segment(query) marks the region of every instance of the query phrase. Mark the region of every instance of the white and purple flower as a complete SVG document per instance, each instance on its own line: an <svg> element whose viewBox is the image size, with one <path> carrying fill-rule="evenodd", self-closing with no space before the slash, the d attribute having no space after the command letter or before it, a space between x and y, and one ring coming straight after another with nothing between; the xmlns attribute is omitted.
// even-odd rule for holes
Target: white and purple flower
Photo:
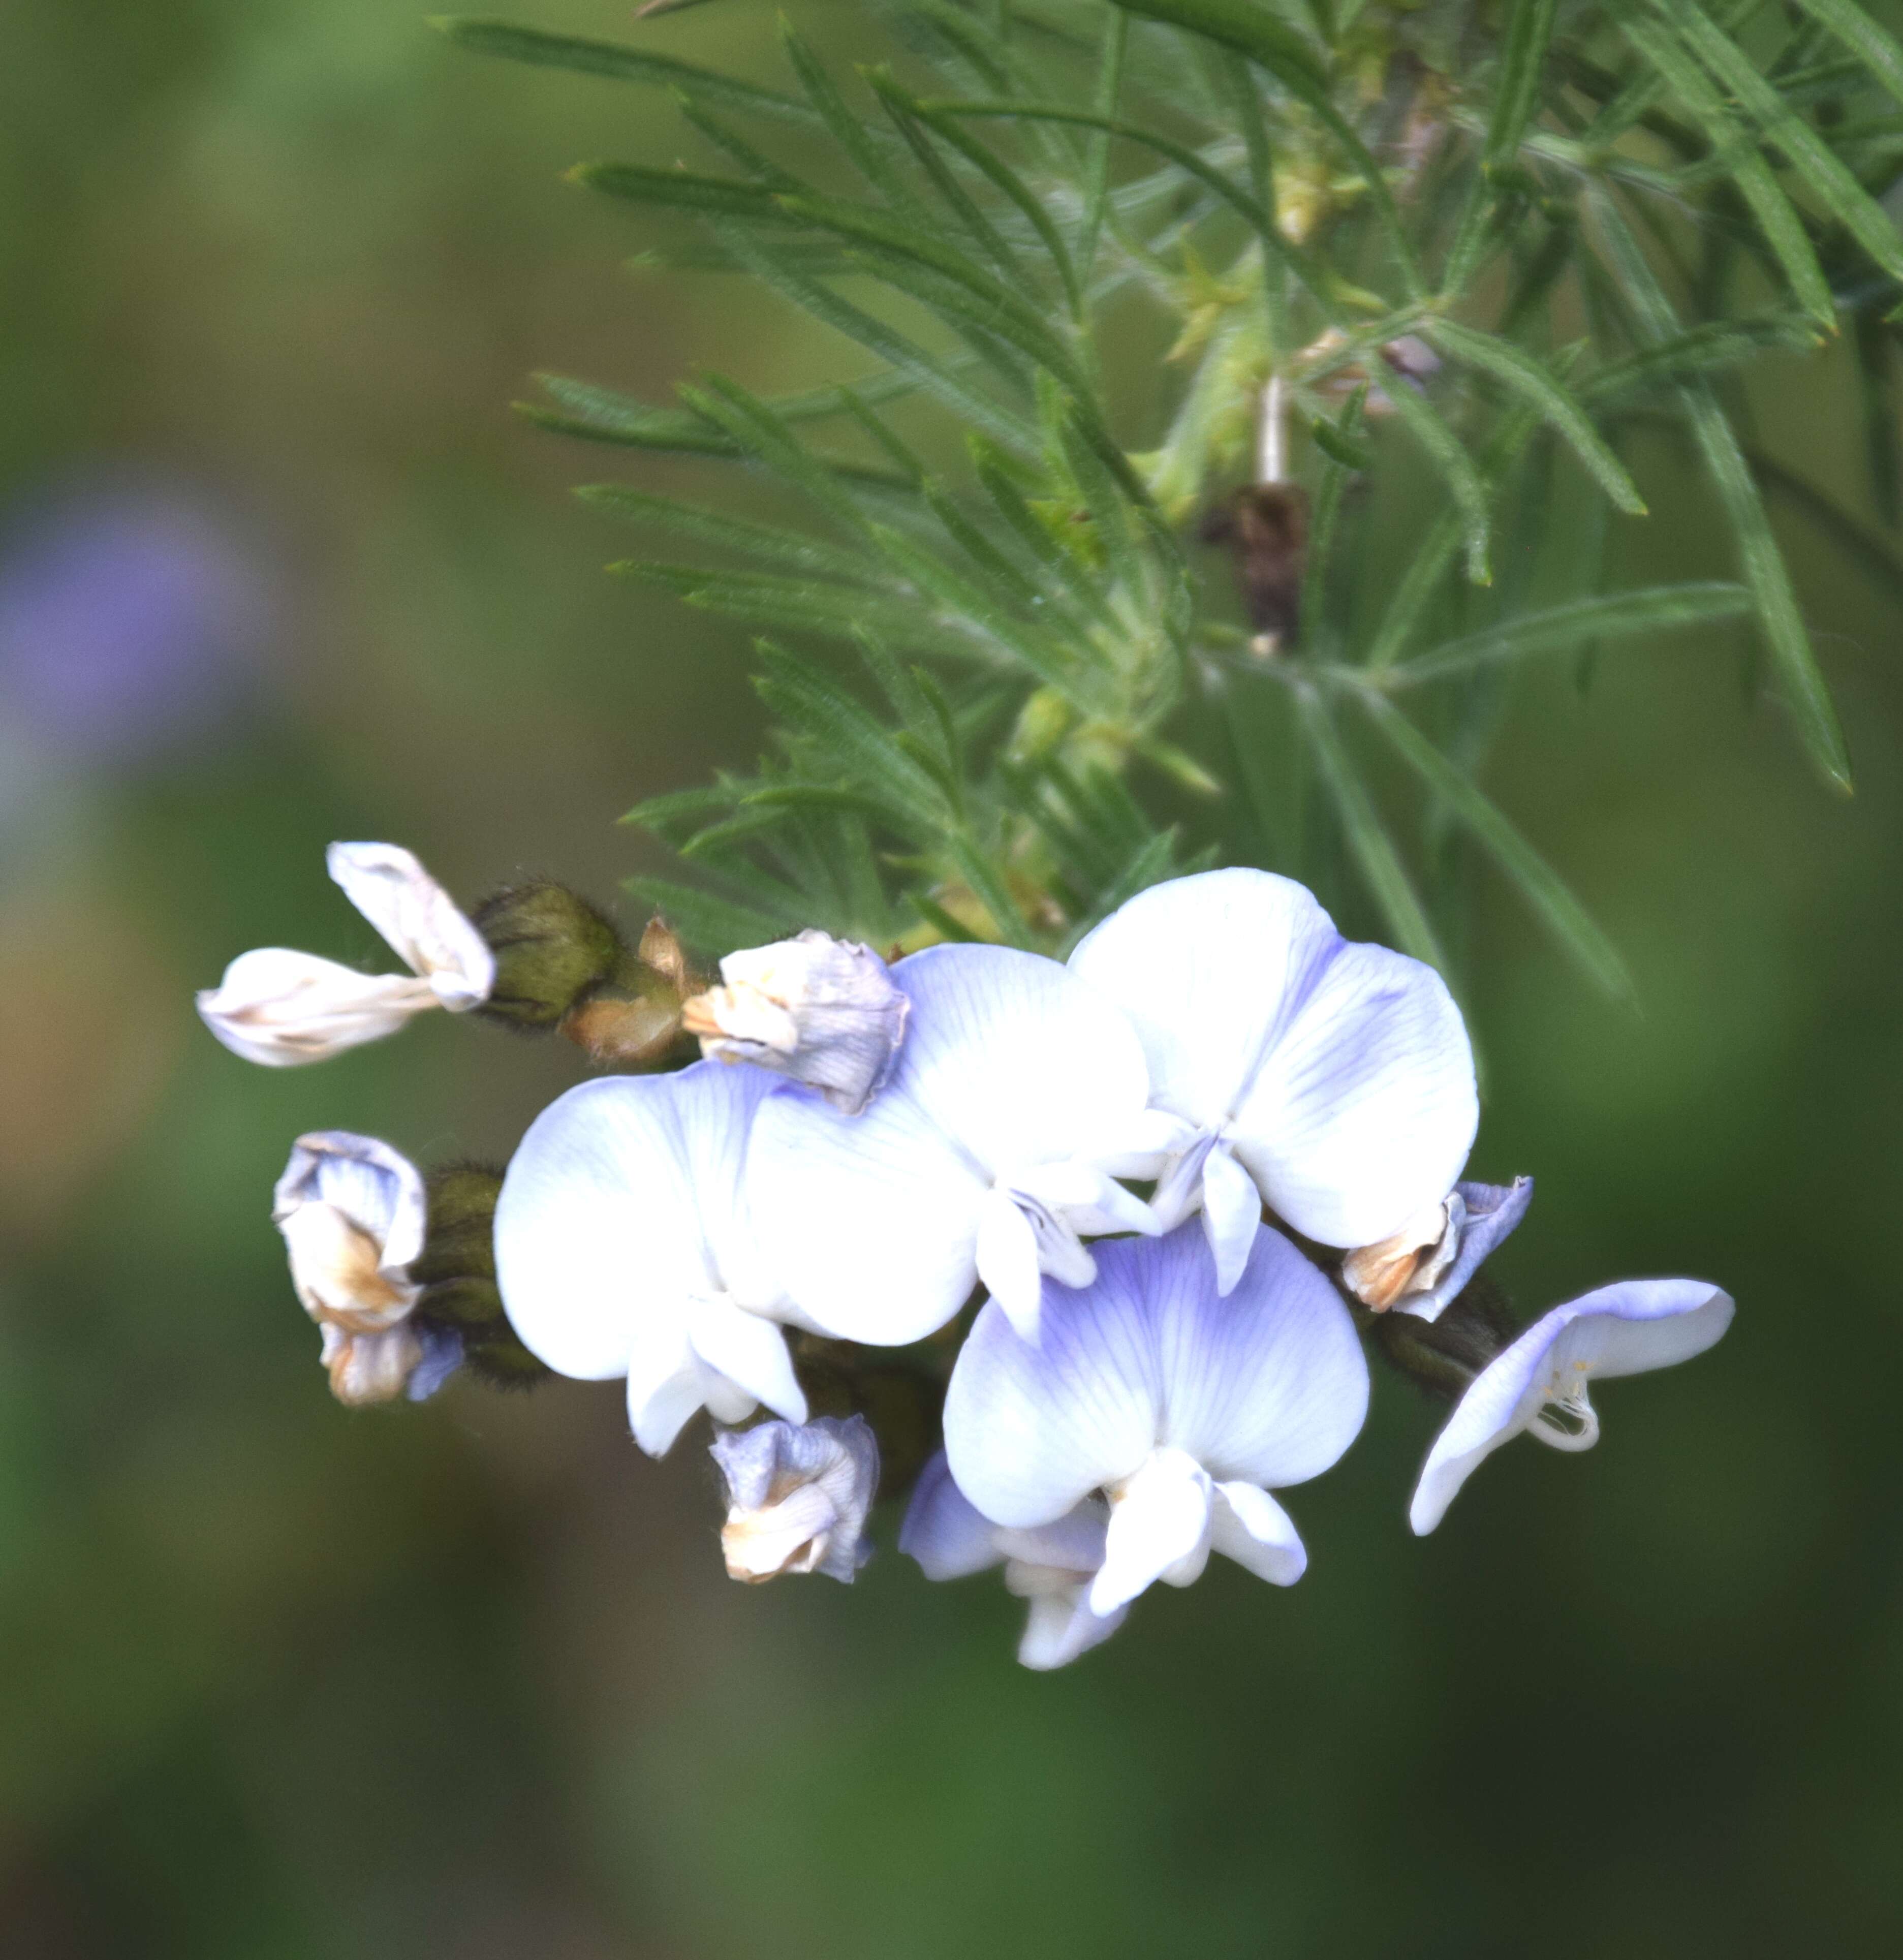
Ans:
<svg viewBox="0 0 1903 1960"><path fill-rule="evenodd" d="M876 1437L863 1414L841 1418L821 1418L802 1425L775 1421L719 1434L710 1449L727 1486L729 1512L721 1538L729 1577L746 1583L760 1583L784 1574L817 1572L849 1584L871 1553L863 1529L878 1485L880 1461Z"/></svg>
<svg viewBox="0 0 1903 1960"><path fill-rule="evenodd" d="M1088 1605L1101 1618L1159 1580L1185 1586L1199 1577L1214 1549L1275 1584L1294 1583L1307 1562L1297 1529L1270 1491L1312 1479L1338 1460L1362 1426L1370 1386L1363 1351L1349 1315L1329 1282L1279 1233L1259 1227L1243 1268L1225 1297L1203 1234L1183 1227L1160 1239L1119 1242L1099 1247L1095 1281L1080 1290L1047 1287L1039 1344L1025 1341L994 1303L983 1309L954 1370L945 1410L945 1443L952 1475L969 1500L994 1524L1020 1531L1055 1525L1099 1491L1110 1503L1103 1562L1090 1584Z"/></svg>
<svg viewBox="0 0 1903 1960"><path fill-rule="evenodd" d="M1174 1127L1152 1204L1165 1230L1201 1209L1223 1293L1236 1285L1265 1201L1277 1217L1305 1236L1329 1247L1359 1248L1387 1239L1445 1199L1464 1164L1478 1125L1478 1106L1472 1052L1458 1008L1434 969L1383 947L1346 942L1312 895L1294 881L1259 870L1230 868L1176 880L1141 892L1089 934L1071 955L1071 969L1122 1009L1138 1031L1148 1065L1154 1106Z"/></svg>

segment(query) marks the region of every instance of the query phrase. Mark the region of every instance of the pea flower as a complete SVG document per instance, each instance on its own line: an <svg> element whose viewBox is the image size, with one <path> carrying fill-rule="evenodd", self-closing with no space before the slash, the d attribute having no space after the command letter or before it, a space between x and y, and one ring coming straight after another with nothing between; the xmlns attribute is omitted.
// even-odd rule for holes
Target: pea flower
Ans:
<svg viewBox="0 0 1903 1960"><path fill-rule="evenodd" d="M1376 1312L1392 1307L1434 1321L1459 1293L1481 1264L1517 1227L1532 1200L1534 1180L1522 1176L1507 1187L1465 1182L1386 1240L1353 1251L1343 1261L1342 1278L1348 1290Z"/></svg>
<svg viewBox="0 0 1903 1960"><path fill-rule="evenodd" d="M1093 930L1071 956L1071 970L1122 1008L1137 1029L1149 1067L1153 1103L1175 1126L1151 1204L1165 1230L1201 1208L1222 1293L1232 1290L1249 1252L1262 1201L1296 1232L1327 1246L1358 1249L1386 1239L1445 1198L1464 1163L1478 1124L1472 1053L1459 1012L1439 975L1424 964L1379 946L1347 943L1304 887L1269 873L1239 868L1195 874L1149 888Z"/></svg>
<svg viewBox="0 0 1903 1960"><path fill-rule="evenodd" d="M1360 1428L1368 1398L1368 1373L1351 1318L1331 1284L1280 1233L1259 1226L1240 1275L1224 1298L1203 1235L1183 1227L1158 1240L1119 1241L1099 1248L1096 1282L1078 1291L1046 1287L1039 1344L1023 1341L993 1302L982 1311L952 1374L944 1419L948 1462L959 1488L985 1517L1013 1530L1052 1526L1097 1490L1110 1500L1103 1560L1087 1596L1091 1612L1106 1617L1160 1579L1180 1586L1198 1577L1214 1549L1274 1583L1293 1584L1307 1562L1297 1529L1269 1491L1310 1479L1335 1463Z"/></svg>
<svg viewBox="0 0 1903 1960"><path fill-rule="evenodd" d="M749 1195L764 1247L791 1296L816 1324L842 1338L897 1345L928 1335L953 1316L979 1279L1022 1332L1035 1332L1045 1273L1071 1287L1088 1284L1096 1269L1082 1234L1156 1230L1151 1211L1111 1176L1154 1156L1147 1072L1137 1036L1115 1007L1055 962L999 946L936 946L899 963L891 975L910 1004L905 1042L887 1085L861 1115L845 1117L808 1093L784 1089L760 1106L748 1166Z"/></svg>
<svg viewBox="0 0 1903 1960"><path fill-rule="evenodd" d="M368 975L327 959L281 948L254 949L231 962L218 988L199 992L197 1009L215 1036L234 1053L265 1066L287 1067L317 1061L394 1032L418 1012L440 1007L461 1013L482 1004L495 983L495 958L480 934L412 853L393 845L335 842L326 854L330 876L411 969L407 975Z"/></svg>
<svg viewBox="0 0 1903 1960"><path fill-rule="evenodd" d="M664 1454L689 1419L704 1405L721 1423L742 1422L762 1402L790 1423L804 1424L808 1411L785 1344L781 1324L809 1325L762 1259L746 1214L742 1179L750 1128L772 1077L704 1061L667 1076L603 1077L569 1090L530 1125L505 1175L494 1226L497 1274L508 1316L523 1344L556 1373L588 1380L625 1376L635 1439L652 1456Z"/></svg>
<svg viewBox="0 0 1903 1960"><path fill-rule="evenodd" d="M1055 1522L1029 1529L1011 1529L994 1524L978 1511L959 1489L940 1450L921 1472L900 1535L899 1549L917 1561L929 1580L960 1578L1003 1564L1007 1589L1029 1602L1029 1614L1017 1656L1023 1666L1042 1671L1061 1666L1110 1637L1128 1616L1125 1605L1099 1618L1089 1606L1088 1595L1092 1578L1103 1563L1108 1509L1102 1499L1090 1496Z"/></svg>
<svg viewBox="0 0 1903 1960"><path fill-rule="evenodd" d="M710 1449L727 1486L729 1510L721 1538L729 1577L747 1583L760 1583L784 1573L818 1572L849 1584L871 1553L862 1532L878 1483L880 1462L877 1438L864 1415L854 1414L842 1420L823 1417L800 1426L777 1421L718 1435Z"/></svg>
<svg viewBox="0 0 1903 1960"><path fill-rule="evenodd" d="M272 1216L285 1241L296 1295L323 1332L322 1357L337 1399L351 1405L428 1398L463 1358L460 1340L452 1330L420 1327L411 1318L422 1291L409 1271L424 1249L428 1208L422 1178L412 1163L385 1142L344 1131L323 1131L300 1136L275 1188Z"/></svg>
<svg viewBox="0 0 1903 1960"><path fill-rule="evenodd" d="M858 1115L886 1082L902 1042L910 1003L877 955L866 947L810 929L789 940L728 954L720 962L723 985L692 997L683 1004L683 1026L700 1039L704 1057L728 1062L753 1062L817 1088L832 1106L846 1115Z"/></svg>
<svg viewBox="0 0 1903 1960"><path fill-rule="evenodd" d="M1430 1449L1411 1500L1408 1519L1417 1535L1434 1530L1469 1475L1488 1455L1523 1432L1563 1451L1588 1449L1599 1440L1599 1419L1587 1395L1590 1379L1643 1373L1688 1360L1716 1344L1731 1324L1735 1305L1730 1296L1709 1282L1673 1279L1618 1282L1555 1308L1536 1321L1474 1378Z"/></svg>

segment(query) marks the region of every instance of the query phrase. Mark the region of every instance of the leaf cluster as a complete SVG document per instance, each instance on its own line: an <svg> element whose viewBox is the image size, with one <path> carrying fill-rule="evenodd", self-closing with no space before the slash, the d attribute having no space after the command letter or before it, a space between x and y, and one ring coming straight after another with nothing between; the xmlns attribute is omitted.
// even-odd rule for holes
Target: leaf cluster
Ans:
<svg viewBox="0 0 1903 1960"><path fill-rule="evenodd" d="M707 151L705 168L590 163L574 180L653 215L678 266L746 281L857 346L855 379L773 400L705 373L658 406L586 381L545 376L539 420L597 444L727 463L772 484L799 523L766 522L621 483L583 491L595 506L690 546L690 559L630 557L616 571L754 625L773 746L756 769L636 808L700 876L641 886L710 951L811 923L883 942L970 935L1058 949L1143 884L1220 855L1252 856L1311 878L1330 853L1350 865L1395 943L1445 966L1444 873L1463 837L1491 861L1598 982L1625 986L1616 952L1478 778L1518 667L1683 628L1744 622L1812 761L1847 788L1850 758L1765 504L1780 498L1902 587L1892 549L1756 449L1737 378L1748 363L1844 337L1863 379L1870 473L1886 523L1900 495L1893 382L1903 243L1881 202L1903 175L1903 48L1854 0L1506 0L1398 8L1345 0L896 0L882 11L893 58L844 75L783 23L786 86L771 88L650 49L463 18L441 24L476 50L664 91ZM1606 587L1614 522L1646 514L1631 453L1638 433L1662 430L1695 457L1734 543L1733 578L1634 590ZM1251 635L1185 529L1239 479L1285 486L1298 520L1279 568L1294 635ZM1138 308L1173 341L1169 399L1160 406L1119 364ZM1409 536L1380 525L1370 487L1412 469L1441 490Z"/></svg>

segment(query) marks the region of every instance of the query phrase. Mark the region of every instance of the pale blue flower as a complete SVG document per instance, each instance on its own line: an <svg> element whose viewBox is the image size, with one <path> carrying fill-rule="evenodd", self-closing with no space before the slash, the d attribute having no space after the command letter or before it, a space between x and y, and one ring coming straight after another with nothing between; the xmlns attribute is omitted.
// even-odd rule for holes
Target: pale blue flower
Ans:
<svg viewBox="0 0 1903 1960"><path fill-rule="evenodd" d="M1269 1491L1311 1478L1335 1462L1360 1428L1369 1395L1367 1366L1351 1318L1332 1284L1281 1234L1261 1227L1229 1297L1220 1294L1212 1256L1201 1232L1185 1227L1158 1240L1120 1241L1099 1247L1095 1282L1077 1291L1047 1286L1039 1345L1022 1340L994 1302L982 1310L954 1370L945 1410L945 1441L952 1474L970 1502L995 1524L1019 1530L1053 1525L1099 1491L1110 1501L1104 1559L1088 1592L1092 1612L1106 1615L1157 1580L1189 1584L1217 1550L1272 1583L1292 1584L1306 1567L1306 1554L1293 1523Z"/></svg>
<svg viewBox="0 0 1903 1960"><path fill-rule="evenodd" d="M730 1577L756 1583L786 1573L817 1572L849 1584L872 1552L863 1529L877 1488L880 1462L876 1437L863 1414L841 1418L821 1418L802 1425L775 1421L718 1434L710 1449L727 1484L729 1509L721 1540Z"/></svg>
<svg viewBox="0 0 1903 1960"><path fill-rule="evenodd" d="M1071 957L1071 969L1122 1009L1138 1030L1149 1066L1153 1104L1174 1126L1152 1204L1166 1230L1201 1209L1224 1293L1234 1286L1264 1201L1293 1230L1329 1247L1360 1248L1386 1239L1446 1197L1465 1163L1478 1123L1472 1051L1456 1006L1434 969L1383 947L1346 942L1310 893L1294 882L1257 870L1230 869L1177 879L1142 892L1085 938Z"/></svg>

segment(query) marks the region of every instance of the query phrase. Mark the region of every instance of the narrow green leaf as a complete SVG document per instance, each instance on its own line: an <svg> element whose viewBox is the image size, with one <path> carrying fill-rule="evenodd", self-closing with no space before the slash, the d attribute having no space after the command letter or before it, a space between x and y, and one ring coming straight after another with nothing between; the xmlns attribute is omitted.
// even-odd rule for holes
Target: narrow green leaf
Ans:
<svg viewBox="0 0 1903 1960"><path fill-rule="evenodd" d="M580 487L574 494L590 507L634 521L650 523L720 549L730 549L805 572L858 584L876 584L876 578L864 562L842 550L799 533L734 517L625 485L602 484Z"/></svg>
<svg viewBox="0 0 1903 1960"><path fill-rule="evenodd" d="M1672 385L1691 376L1711 374L1745 361L1771 348L1810 352L1818 347L1821 336L1809 316L1794 311L1778 312L1707 322L1606 367L1580 387L1580 397L1587 403L1609 406L1630 399L1656 387Z"/></svg>
<svg viewBox="0 0 1903 1960"><path fill-rule="evenodd" d="M1615 998L1631 1000L1634 994L1630 977L1616 950L1559 877L1505 816L1393 705L1371 689L1358 695L1370 717L1402 758L1486 850L1561 944L1597 985Z"/></svg>
<svg viewBox="0 0 1903 1960"><path fill-rule="evenodd" d="M899 749L889 731L854 698L809 663L795 659L780 649L763 643L759 650L764 672L756 678L756 686L769 707L789 724L816 739L892 812L910 816L915 822L941 820L946 813L943 797L933 778Z"/></svg>
<svg viewBox="0 0 1903 1960"><path fill-rule="evenodd" d="M1454 358L1492 375L1537 407L1542 416L1570 445L1584 467L1617 508L1631 515L1647 515L1647 506L1624 465L1594 427L1585 407L1535 357L1507 340L1472 329L1450 320L1437 318L1427 323L1427 336Z"/></svg>
<svg viewBox="0 0 1903 1960"><path fill-rule="evenodd" d="M686 940L699 952L716 957L738 948L772 943L810 921L795 912L778 916L740 905L698 889L653 877L641 877L625 880L623 888L664 915Z"/></svg>
<svg viewBox="0 0 1903 1960"><path fill-rule="evenodd" d="M779 24L782 46L807 97L834 139L867 182L896 207L916 218L923 215L921 202L894 169L880 131L877 135L859 120L816 56L782 14Z"/></svg>
<svg viewBox="0 0 1903 1960"><path fill-rule="evenodd" d="M677 169L661 169L631 164L605 162L576 165L567 173L569 180L613 196L659 208L686 210L713 215L745 218L749 223L793 226L802 222L778 201L781 196L764 185L739 179L714 177Z"/></svg>
<svg viewBox="0 0 1903 1960"><path fill-rule="evenodd" d="M912 888L905 892L905 899L914 907L921 918L942 935L944 940L951 943L980 943L981 937L929 895Z"/></svg>
<svg viewBox="0 0 1903 1960"><path fill-rule="evenodd" d="M1364 663L1370 672L1383 670L1399 659L1459 550L1465 523L1465 514L1456 508L1437 518L1391 598L1369 645ZM1507 472L1539 424L1538 409L1525 406L1507 417L1483 454L1481 467L1485 479L1497 482Z"/></svg>
<svg viewBox="0 0 1903 1960"><path fill-rule="evenodd" d="M1709 382L1695 377L1681 384L1680 396L1738 543L1741 566L1803 745L1828 781L1847 793L1853 788L1850 758L1840 720L1810 644L1790 577L1738 441ZM1636 239L1608 196L1595 190L1590 201L1599 231L1649 339L1656 344L1680 332L1681 324Z"/></svg>
<svg viewBox="0 0 1903 1960"><path fill-rule="evenodd" d="M1860 0L1797 0L1797 3L1857 55L1864 68L1898 103L1903 103L1903 45L1885 30ZM1786 78L1783 86L1789 91L1791 79Z"/></svg>
<svg viewBox="0 0 1903 1960"><path fill-rule="evenodd" d="M1109 118L1061 103L1038 101L929 99L924 106L944 116L1052 123L1103 130L1160 154L1247 220L1266 253L1281 262L1313 296L1325 318L1339 326L1341 317L1331 278L1304 251L1289 241L1266 212L1250 196L1189 148L1154 131L1120 119Z"/></svg>
<svg viewBox="0 0 1903 1960"><path fill-rule="evenodd" d="M1383 170L1335 104L1328 78L1310 45L1275 12L1257 0L1116 0L1116 4L1140 17L1172 25L1234 49L1265 68L1321 121L1345 150L1363 179L1411 293L1418 298L1424 291L1417 258Z"/></svg>
<svg viewBox="0 0 1903 1960"><path fill-rule="evenodd" d="M644 799L618 819L619 823L663 832L683 819L697 819L715 810L730 808L734 800L734 791L723 784L699 786Z"/></svg>
<svg viewBox="0 0 1903 1960"><path fill-rule="evenodd" d="M908 109L982 173L1017 207L1043 243L1064 288L1073 318L1081 321L1085 313L1083 286L1071 255L1045 205L1014 170L992 151L950 117L936 112L915 98L906 97Z"/></svg>
<svg viewBox="0 0 1903 1960"><path fill-rule="evenodd" d="M705 568L640 560L624 560L608 565L609 574L672 592L687 605L759 624L851 638L860 628L887 632L905 644L944 646L948 636L911 600L871 593L862 587L753 572L710 571Z"/></svg>
<svg viewBox="0 0 1903 1960"><path fill-rule="evenodd" d="M1650 63L1707 131L1714 148L1727 162L1739 190L1749 205L1800 301L1827 332L1835 331L1835 306L1803 223L1749 133L1742 128L1718 90L1672 35L1638 15L1628 13L1620 18L1620 29L1643 59Z"/></svg>
<svg viewBox="0 0 1903 1960"><path fill-rule="evenodd" d="M1903 240L1895 225L1816 130L1796 113L1739 46L1711 21L1695 0L1651 0L1655 9L1672 24L1720 83L1732 93L1768 138L1783 150L1798 173L1879 265L1894 279L1903 280Z"/></svg>
<svg viewBox="0 0 1903 1960"><path fill-rule="evenodd" d="M1743 616L1752 609L1752 594L1743 585L1716 581L1685 583L1577 599L1501 621L1473 634L1442 644L1383 672L1382 682L1389 687L1410 686L1510 660L1569 651L1593 640L1661 631Z"/></svg>
<svg viewBox="0 0 1903 1960"><path fill-rule="evenodd" d="M719 426L692 412L653 406L613 390L558 375L541 374L535 378L567 413L558 415L536 403L517 403L517 412L542 425L593 440L667 453L734 457L742 451Z"/></svg>
<svg viewBox="0 0 1903 1960"><path fill-rule="evenodd" d="M1483 152L1485 166L1490 173L1515 161L1522 139L1540 103L1543 72L1558 9L1558 0L1513 0L1513 10L1499 74L1494 81L1494 106Z"/></svg>
<svg viewBox="0 0 1903 1960"><path fill-rule="evenodd" d="M778 202L790 218L835 232L871 249L889 268L893 259L911 262L968 292L982 305L990 329L1079 389L1085 385L1072 355L1051 330L1046 318L1035 305L944 239L883 212L830 198L782 196ZM886 273L896 281L896 267Z"/></svg>
<svg viewBox="0 0 1903 1960"><path fill-rule="evenodd" d="M946 841L950 859L975 896L988 912L1001 937L1006 943L1023 948L1033 947L1036 940L1003 879L986 853L963 832L953 832Z"/></svg>
<svg viewBox="0 0 1903 1960"><path fill-rule="evenodd" d="M1084 208L1077 253L1080 280L1087 286L1093 272L1109 191L1109 133L1100 129L1093 136L1087 148L1084 188ZM1115 117L1121 92L1128 34L1128 18L1122 9L1112 7L1106 18L1093 107L1098 116L1108 120Z"/></svg>
<svg viewBox="0 0 1903 1960"><path fill-rule="evenodd" d="M1298 698L1313 755L1342 822L1344 834L1371 892L1401 950L1444 971L1445 956L1392 839L1341 742L1324 701L1311 688L1303 687Z"/></svg>
<svg viewBox="0 0 1903 1960"><path fill-rule="evenodd" d="M1249 167L1249 183L1253 200L1274 224L1276 221L1277 206L1272 145L1262 108L1258 81L1246 58L1233 51L1225 51L1220 74L1243 135ZM1262 254L1264 307L1271 361L1279 361L1290 349L1293 341L1287 320L1287 269L1284 259L1265 252Z"/></svg>
<svg viewBox="0 0 1903 1960"><path fill-rule="evenodd" d="M1404 382L1398 381L1383 392L1398 416L1445 477L1459 514L1465 542L1469 581L1478 585L1491 582L1488 555L1491 519L1485 485L1472 457L1446 422L1423 396Z"/></svg>
<svg viewBox="0 0 1903 1960"><path fill-rule="evenodd" d="M701 99L809 128L818 127L819 119L810 107L791 97L723 74L627 45L552 33L489 18L447 16L432 18L428 24L460 46L480 54L608 78L679 89Z"/></svg>
<svg viewBox="0 0 1903 1960"><path fill-rule="evenodd" d="M1358 386L1342 410L1338 428L1319 422L1314 425L1317 444L1329 457L1315 502L1300 606L1298 633L1304 648L1315 646L1321 624L1333 544L1343 495L1349 476L1367 467L1370 458L1358 443L1370 385L1365 382Z"/></svg>
<svg viewBox="0 0 1903 1960"><path fill-rule="evenodd" d="M935 132L912 112L908 99L883 71L874 71L867 78L917 161L945 204L1001 272L1021 288L1031 288L1034 282L1020 259L939 154L931 138Z"/></svg>
<svg viewBox="0 0 1903 1960"><path fill-rule="evenodd" d="M925 351L901 332L863 310L822 283L785 263L778 254L735 227L723 233L735 255L765 283L817 320L879 355L918 389L932 396L963 420L983 431L1003 448L1024 454L1036 452L1036 432L962 378L953 363Z"/></svg>

